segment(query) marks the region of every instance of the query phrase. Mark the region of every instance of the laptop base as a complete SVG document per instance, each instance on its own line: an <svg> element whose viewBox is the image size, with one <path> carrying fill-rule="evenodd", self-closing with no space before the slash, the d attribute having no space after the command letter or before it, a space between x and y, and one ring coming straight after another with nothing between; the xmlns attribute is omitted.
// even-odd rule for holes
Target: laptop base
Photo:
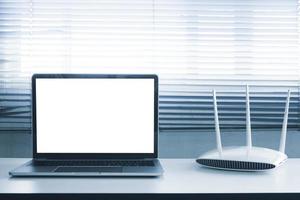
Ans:
<svg viewBox="0 0 300 200"><path fill-rule="evenodd" d="M106 166L38 166L34 165L32 160L17 168L9 172L10 175L14 177L36 177L40 176L63 177L84 177L119 176L127 176L125 177L134 176L147 176L151 177L163 175L163 169L158 159L153 159L154 165L155 166L114 166L110 167Z"/></svg>

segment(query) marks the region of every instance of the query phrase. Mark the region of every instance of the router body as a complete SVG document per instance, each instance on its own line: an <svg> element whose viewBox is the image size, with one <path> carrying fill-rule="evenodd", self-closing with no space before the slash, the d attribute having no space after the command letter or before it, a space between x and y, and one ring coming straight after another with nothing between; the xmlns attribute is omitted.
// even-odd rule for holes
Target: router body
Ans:
<svg viewBox="0 0 300 200"><path fill-rule="evenodd" d="M221 138L219 124L217 104L216 96L216 92L214 90L213 93L214 107L215 123L216 137L217 149L207 152L202 155L196 159L196 162L206 167L217 169L229 170L242 171L264 171L276 168L283 164L287 160L288 156L284 153L285 147L286 135L287 129L288 115L290 95L290 91L288 91L283 122L279 151L267 148L257 147L252 146L251 131L250 110L249 93L249 89L247 84L246 91L246 124L247 136L246 140L247 146L235 146L222 148Z"/></svg>
<svg viewBox="0 0 300 200"><path fill-rule="evenodd" d="M204 154L196 160L198 163L207 167L228 170L251 171L260 171L272 169L277 167L284 163L287 159L287 155L278 151L266 148L258 147L252 147L250 152L247 151L247 146L233 146L231 147L227 147L223 148L222 157L219 156L218 150L213 150L208 152Z"/></svg>

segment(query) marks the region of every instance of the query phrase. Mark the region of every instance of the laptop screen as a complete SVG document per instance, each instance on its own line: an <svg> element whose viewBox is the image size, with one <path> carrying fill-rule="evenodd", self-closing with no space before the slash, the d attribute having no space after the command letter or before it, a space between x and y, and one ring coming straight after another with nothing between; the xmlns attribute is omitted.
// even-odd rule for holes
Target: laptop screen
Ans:
<svg viewBox="0 0 300 200"><path fill-rule="evenodd" d="M43 78L36 78L35 89L36 111L36 149L37 153L154 153L154 135L155 128L154 124L155 94L155 86L154 79L150 78Z"/></svg>

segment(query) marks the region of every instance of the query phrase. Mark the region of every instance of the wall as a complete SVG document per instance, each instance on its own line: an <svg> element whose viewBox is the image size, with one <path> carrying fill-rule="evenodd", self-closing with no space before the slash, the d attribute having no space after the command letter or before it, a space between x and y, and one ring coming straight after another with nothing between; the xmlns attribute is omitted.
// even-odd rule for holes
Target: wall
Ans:
<svg viewBox="0 0 300 200"><path fill-rule="evenodd" d="M201 132L199 135L199 132L191 132L183 134L179 132L169 133L160 133L160 157L175 158L194 158L198 156L208 150L215 148L216 144L215 139L215 133L211 131L209 132ZM258 146L272 148L277 150L279 146L280 136L280 130L274 130L270 131L253 131L252 139L253 145ZM230 131L222 132L222 140L223 146L236 145L246 145L246 133L245 129L240 131ZM294 131L289 131L287 136L286 151L289 157L300 157L300 131L292 130Z"/></svg>
<svg viewBox="0 0 300 200"><path fill-rule="evenodd" d="M199 132L193 131L195 132L161 132L159 138L159 155L163 158L194 158L206 151L215 147L215 139L213 131L203 131ZM32 148L31 135L18 133L10 134L0 133L0 157L31 157ZM280 130L258 131L254 130L252 138L254 145L278 149L280 136ZM294 130L289 130L287 137L286 151L289 157L300 157L300 131ZM245 145L245 130L240 131L230 131L222 132L222 141L224 146L231 145Z"/></svg>

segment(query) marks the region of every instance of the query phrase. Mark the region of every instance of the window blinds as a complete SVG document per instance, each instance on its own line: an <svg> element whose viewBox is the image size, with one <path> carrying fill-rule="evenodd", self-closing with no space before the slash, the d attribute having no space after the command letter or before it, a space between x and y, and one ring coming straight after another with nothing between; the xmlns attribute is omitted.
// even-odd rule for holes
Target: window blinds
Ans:
<svg viewBox="0 0 300 200"><path fill-rule="evenodd" d="M30 131L30 77L32 73L157 73L160 78L160 130L202 129L213 128L212 88L217 90L221 128L245 128L245 85L250 84L252 126L258 128L280 127L282 122L285 96L288 89L292 90L289 127L299 127L300 106L299 101L299 4L297 0L154 0L96 0L70 0L66 1L50 0L1 0L0 8L0 131Z"/></svg>

